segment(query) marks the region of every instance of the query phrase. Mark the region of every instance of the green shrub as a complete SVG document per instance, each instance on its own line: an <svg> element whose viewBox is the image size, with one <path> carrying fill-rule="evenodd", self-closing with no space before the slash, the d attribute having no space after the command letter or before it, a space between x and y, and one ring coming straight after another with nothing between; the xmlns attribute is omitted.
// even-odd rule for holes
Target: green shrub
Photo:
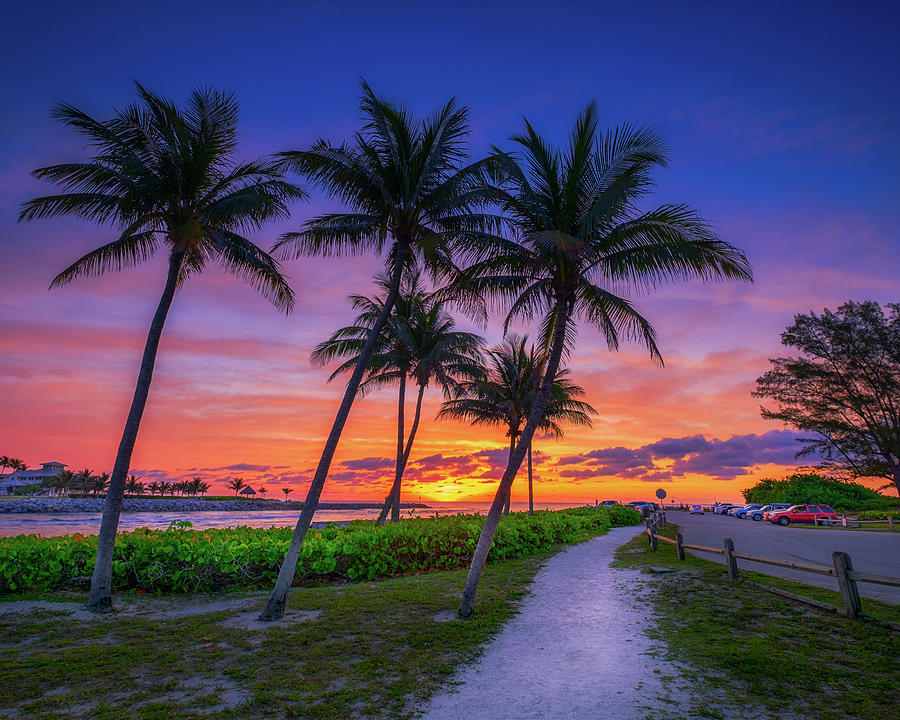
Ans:
<svg viewBox="0 0 900 720"><path fill-rule="evenodd" d="M863 511L859 512L859 520L886 520L890 516L895 520L900 521L900 510L895 511Z"/></svg>
<svg viewBox="0 0 900 720"><path fill-rule="evenodd" d="M113 562L113 587L119 590L129 589L155 593L205 592L229 588L264 588L273 584L292 535L292 528L238 528L195 531L175 523L169 530L138 529L118 535ZM412 519L378 528L370 521L355 521L344 527L333 525L309 531L299 557L295 583L301 585L320 580L371 580L382 577L464 567L469 563L485 518L478 515L458 515L429 519ZM0 540L0 594L65 587L73 578L91 574L96 552L97 537L76 535L48 538L24 535ZM612 526L638 524L641 515L630 508L585 508L512 514L502 519L488 560L519 558L545 551L554 546L605 533Z"/></svg>
<svg viewBox="0 0 900 720"><path fill-rule="evenodd" d="M839 511L874 510L888 510L900 504L900 500L883 495L858 483L828 477L815 474L795 474L780 480L770 479L760 480L756 485L741 492L748 503L757 503L826 504Z"/></svg>

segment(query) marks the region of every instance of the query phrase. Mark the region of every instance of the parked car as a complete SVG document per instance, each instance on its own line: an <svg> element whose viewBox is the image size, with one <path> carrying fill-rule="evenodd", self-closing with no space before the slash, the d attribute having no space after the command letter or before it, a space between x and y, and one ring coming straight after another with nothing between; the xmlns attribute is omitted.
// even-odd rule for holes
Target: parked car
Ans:
<svg viewBox="0 0 900 720"><path fill-rule="evenodd" d="M826 505L796 505L786 510L778 511L770 514L770 522L784 526L794 523L812 523L816 520L825 520L827 525L838 520L837 515L833 509Z"/></svg>
<svg viewBox="0 0 900 720"><path fill-rule="evenodd" d="M762 521L765 517L767 513L774 512L781 510L785 510L791 507L791 504L787 503L771 503L763 506L757 509L750 511L747 516L750 519L754 521Z"/></svg>
<svg viewBox="0 0 900 720"><path fill-rule="evenodd" d="M719 503L713 507L713 512L717 514L722 514L726 513L729 508L734 507L734 505L730 503Z"/></svg>
<svg viewBox="0 0 900 720"><path fill-rule="evenodd" d="M746 519L749 513L754 510L757 510L763 506L759 504L749 504L738 508L732 513L734 517L741 519Z"/></svg>
<svg viewBox="0 0 900 720"><path fill-rule="evenodd" d="M690 508L689 514L696 514L703 515L704 513L703 507L700 505L691 505Z"/></svg>
<svg viewBox="0 0 900 720"><path fill-rule="evenodd" d="M787 510L794 506L794 504L787 503L789 504L773 504L773 509L765 512L763 518L764 521L771 522L772 520L772 515L776 512Z"/></svg>
<svg viewBox="0 0 900 720"><path fill-rule="evenodd" d="M611 507L620 505L619 501L613 500L605 500L601 502L600 501L599 506L602 507Z"/></svg>

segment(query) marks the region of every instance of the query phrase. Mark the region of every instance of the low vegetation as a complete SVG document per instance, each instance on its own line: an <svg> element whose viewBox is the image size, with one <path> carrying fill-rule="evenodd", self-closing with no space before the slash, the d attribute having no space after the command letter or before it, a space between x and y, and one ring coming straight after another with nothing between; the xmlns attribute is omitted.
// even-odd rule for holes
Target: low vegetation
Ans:
<svg viewBox="0 0 900 720"><path fill-rule="evenodd" d="M861 484L816 474L802 474L798 473L779 480L773 479L762 479L753 486L742 491L746 502L763 504L776 503L805 504L809 503L826 504L838 511L874 510L883 511L900 506L900 498L886 496Z"/></svg>
<svg viewBox="0 0 900 720"><path fill-rule="evenodd" d="M209 592L225 589L256 589L272 585L292 535L292 528L248 528L189 530L189 523L176 522L167 530L140 529L119 535L113 560L113 588L153 593ZM310 532L298 562L295 583L301 585L327 580L364 580L464 567L470 560L485 517L478 515L457 515L445 517L411 519L377 528L371 521L358 521L342 527L334 525ZM0 594L44 591L68 587L92 572L98 538L78 535L47 538L24 536L0 539ZM552 547L605 533L610 527L639 523L640 515L629 507L609 508L581 508L513 514L504 519L489 557L492 562L543 553Z"/></svg>
<svg viewBox="0 0 900 720"><path fill-rule="evenodd" d="M477 615L465 622L455 619L458 593L466 574L461 570L377 581L296 589L288 595L287 622L260 627L246 621L257 617L266 597L260 593L219 594L214 601L196 595L174 599L129 597L119 601L117 614L89 617L81 608L86 595L68 593L51 597L72 601L38 610L30 602L27 615L10 612L17 603L0 602L0 636L4 637L0 661L0 717L25 717L37 720L116 720L126 717L136 720L254 720L261 717L333 720L337 718L410 718L416 705L430 697L460 664L473 659L483 645L512 614L546 555L490 564L482 579Z"/></svg>
<svg viewBox="0 0 900 720"><path fill-rule="evenodd" d="M897 633L869 620L855 621L814 611L760 589L760 583L840 607L838 592L742 570L738 581L729 580L722 565L690 556L679 562L674 547L661 542L657 552L649 552L644 535L619 549L617 565L639 568L662 567L676 570L650 584L646 599L653 605L657 616L652 632L665 643L668 658L688 665L685 669L700 717L730 718L729 709L736 705L754 717L753 710L765 707L766 717L817 720L844 720L851 718L894 717L900 704L900 664L896 652ZM900 608L863 598L865 613L890 622L900 622ZM675 530L671 525L663 534L674 536Z"/></svg>

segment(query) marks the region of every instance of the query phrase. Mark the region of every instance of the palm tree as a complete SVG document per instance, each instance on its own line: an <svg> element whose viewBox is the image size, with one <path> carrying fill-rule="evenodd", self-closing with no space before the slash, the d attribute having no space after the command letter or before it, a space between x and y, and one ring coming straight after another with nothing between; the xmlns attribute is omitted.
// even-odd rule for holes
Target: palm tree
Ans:
<svg viewBox="0 0 900 720"><path fill-rule="evenodd" d="M394 481L377 522L382 525L390 509L393 522L399 522L399 501L402 479L418 429L424 392L432 381L437 382L447 396L461 379L472 378L481 372L477 354L483 342L479 336L455 330L455 322L446 311L444 303L437 294L428 293L424 290L419 273L413 272L406 276L392 312L369 361L368 373L360 388L361 393L372 387L397 384L399 388L397 450ZM315 363L324 363L339 357L350 357L331 374L330 380L354 368L368 335L384 304L382 297L371 299L360 296L352 296L354 307L362 311L353 325L340 329L313 351L312 358ZM407 440L404 431L407 378L413 379L418 388L414 420ZM380 277L377 284L386 292L389 284L386 278Z"/></svg>
<svg viewBox="0 0 900 720"><path fill-rule="evenodd" d="M172 483L167 481L160 481L160 496L163 496L167 494L172 492Z"/></svg>
<svg viewBox="0 0 900 720"><path fill-rule="evenodd" d="M261 486L258 488L258 492L264 499L267 493L267 488L264 486Z"/></svg>
<svg viewBox="0 0 900 720"><path fill-rule="evenodd" d="M285 501L286 503L288 499L288 495L293 492L293 489L285 487L286 488L282 488L282 492L284 493L285 497Z"/></svg>
<svg viewBox="0 0 900 720"><path fill-rule="evenodd" d="M82 495L86 495L93 482L93 471L86 468L76 475L77 485L76 485Z"/></svg>
<svg viewBox="0 0 900 720"><path fill-rule="evenodd" d="M159 492L160 484L156 481L150 482L147 488L149 493L151 497L155 495Z"/></svg>
<svg viewBox="0 0 900 720"><path fill-rule="evenodd" d="M105 472L100 475L93 478L91 488L95 496L107 492L110 480L110 474Z"/></svg>
<svg viewBox="0 0 900 720"><path fill-rule="evenodd" d="M72 471L68 470L64 470L57 475L53 476L48 479L48 487L52 490L56 490L59 495L66 494L75 486L77 475Z"/></svg>
<svg viewBox="0 0 900 720"><path fill-rule="evenodd" d="M237 497L237 493L243 488L245 487L245 481L241 478L237 477L228 481L226 485L230 489L234 490L235 494L235 497Z"/></svg>
<svg viewBox="0 0 900 720"><path fill-rule="evenodd" d="M284 165L302 174L350 207L350 212L323 215L308 221L301 231L285 234L276 247L286 256L354 254L385 251L389 288L382 308L359 355L315 473L272 594L260 618L271 621L283 617L286 594L292 582L303 542L315 512L334 453L375 345L395 304L403 273L419 263L436 279L456 271L451 257L482 219L477 213L486 195L479 181L479 165L460 168L466 154L468 110L452 99L428 119L417 123L407 110L380 99L363 81L361 110L366 122L351 142L336 146L320 139L308 150L283 153Z"/></svg>
<svg viewBox="0 0 900 720"><path fill-rule="evenodd" d="M471 614L480 575L494 536L507 493L542 418L562 358L572 347L577 335L576 318L601 329L610 348L617 349L622 335L646 344L652 357L662 362L652 325L614 290L632 284L643 290L674 279L753 279L749 264L742 251L718 238L697 212L684 205L665 205L643 212L638 202L652 190L652 169L666 165L667 149L660 132L641 126L626 125L605 133L598 130L596 106L592 103L579 115L565 151L554 150L525 120L525 131L511 138L521 151L521 157L495 150L491 178L495 184L497 203L515 237L511 239L478 239L481 259L466 271L470 287L511 303L505 325L516 317L528 320L539 314L547 362L541 385L487 517L469 571L459 613L462 618Z"/></svg>
<svg viewBox="0 0 900 720"><path fill-rule="evenodd" d="M546 358L532 346L526 350L527 336L520 339L511 338L488 352L488 366L479 377L460 384L453 398L443 403L438 418L468 421L473 424L504 427L510 440L510 454L512 454L540 387ZM590 415L596 414L596 410L587 403L577 399L585 394L583 389L568 380L568 370L558 370L539 428L541 432L558 437L563 435L562 422L590 427ZM533 492L532 449L529 443L528 459L529 514L533 514ZM505 499L504 514L509 514L511 491Z"/></svg>
<svg viewBox="0 0 900 720"><path fill-rule="evenodd" d="M0 456L0 468L3 468L4 471L10 467L10 463L11 459L9 456Z"/></svg>
<svg viewBox="0 0 900 720"><path fill-rule="evenodd" d="M126 479L125 484L125 492L132 495L136 495L137 493L138 486L140 483L140 477L133 474Z"/></svg>
<svg viewBox="0 0 900 720"><path fill-rule="evenodd" d="M287 182L271 160L237 162L234 158L237 145L237 103L232 95L207 89L193 91L184 109L137 84L138 103L117 112L111 120L98 121L71 105L59 104L52 115L87 138L94 155L86 162L69 163L37 169L33 176L62 185L66 193L26 201L19 219L24 220L70 215L118 227L119 237L82 257L56 277L50 287L58 287L80 276L96 275L145 262L162 246L169 254L166 284L150 327L132 403L118 450L103 515L88 607L95 612L111 609L111 573L113 548L129 464L149 390L162 330L177 287L212 261L264 293L279 310L290 311L294 297L276 260L240 234L287 215L289 201L306 196L298 186Z"/></svg>

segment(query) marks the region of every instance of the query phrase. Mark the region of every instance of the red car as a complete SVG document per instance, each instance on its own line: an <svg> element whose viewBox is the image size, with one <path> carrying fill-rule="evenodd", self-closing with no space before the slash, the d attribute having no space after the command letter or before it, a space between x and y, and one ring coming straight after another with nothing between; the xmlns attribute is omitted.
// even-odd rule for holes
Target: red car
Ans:
<svg viewBox="0 0 900 720"><path fill-rule="evenodd" d="M796 505L786 510L769 513L767 513L769 521L784 526L794 523L812 523L816 520L837 521L837 515L833 509L826 505Z"/></svg>

